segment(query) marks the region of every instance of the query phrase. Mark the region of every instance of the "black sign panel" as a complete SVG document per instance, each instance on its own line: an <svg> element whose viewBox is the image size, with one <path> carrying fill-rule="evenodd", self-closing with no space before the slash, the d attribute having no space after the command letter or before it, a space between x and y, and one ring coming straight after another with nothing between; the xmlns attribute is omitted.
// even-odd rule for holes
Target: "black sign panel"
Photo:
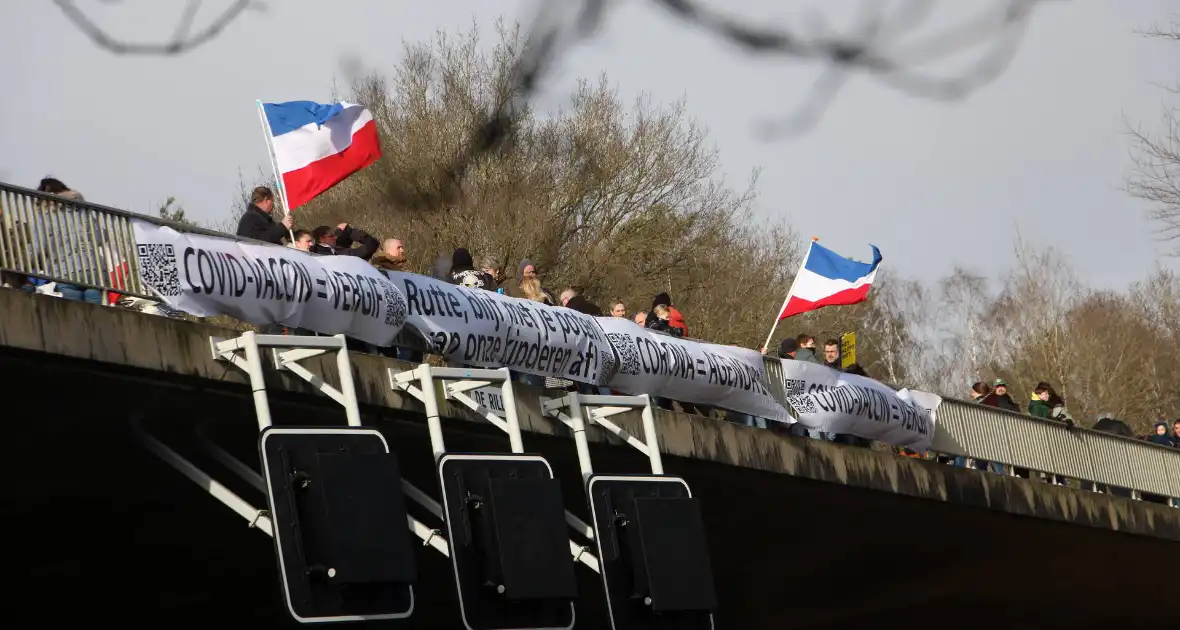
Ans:
<svg viewBox="0 0 1180 630"><path fill-rule="evenodd" d="M600 566L613 630L707 630L713 627L712 612L716 607L716 597L700 502L693 497L686 482L678 477L642 475L593 475L587 483Z"/></svg>
<svg viewBox="0 0 1180 630"><path fill-rule="evenodd" d="M445 454L440 458L438 467L452 560L463 621L468 630L568 629L574 626L574 606L577 590L560 486L546 460L537 455L505 454Z"/></svg>
<svg viewBox="0 0 1180 630"><path fill-rule="evenodd" d="M408 618L414 607L413 583L416 579L416 565L408 528L399 465L380 432L370 428L303 428L269 427L260 434L260 449L284 595L290 614L302 623Z"/></svg>

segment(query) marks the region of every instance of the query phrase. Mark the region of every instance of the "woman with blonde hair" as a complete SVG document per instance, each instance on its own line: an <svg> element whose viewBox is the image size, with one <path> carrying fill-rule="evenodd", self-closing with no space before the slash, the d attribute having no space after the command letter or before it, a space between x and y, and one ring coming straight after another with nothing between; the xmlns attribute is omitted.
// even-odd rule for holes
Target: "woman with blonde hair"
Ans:
<svg viewBox="0 0 1180 630"><path fill-rule="evenodd" d="M527 299L539 302L550 306L554 305L552 298L541 286L540 280L535 276L524 276L519 281L519 287Z"/></svg>

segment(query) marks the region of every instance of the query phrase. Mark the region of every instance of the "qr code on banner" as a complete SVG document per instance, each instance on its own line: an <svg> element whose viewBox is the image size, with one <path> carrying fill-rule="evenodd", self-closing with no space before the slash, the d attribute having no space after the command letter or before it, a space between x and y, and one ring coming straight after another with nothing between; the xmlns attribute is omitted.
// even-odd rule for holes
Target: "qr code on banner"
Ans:
<svg viewBox="0 0 1180 630"><path fill-rule="evenodd" d="M182 295L176 258L174 248L171 244L137 244L137 253L139 266L143 282L152 288L162 297L178 297Z"/></svg>
<svg viewBox="0 0 1180 630"><path fill-rule="evenodd" d="M800 379L785 379L784 386L785 386L786 394L789 396L804 394L806 386L804 381Z"/></svg>
<svg viewBox="0 0 1180 630"><path fill-rule="evenodd" d="M798 414L817 414L819 410L815 403L814 398L810 395L804 394L802 395L795 395L787 397L787 401L791 408Z"/></svg>
<svg viewBox="0 0 1180 630"><path fill-rule="evenodd" d="M608 333L607 336L609 344L616 349L620 362L617 373L631 375L638 375L640 372L640 360L638 352L634 346L633 339L630 335L618 333Z"/></svg>
<svg viewBox="0 0 1180 630"><path fill-rule="evenodd" d="M386 304L385 320L385 324L389 326L400 327L405 323L407 308L407 304L404 296L392 284L386 284L383 291Z"/></svg>

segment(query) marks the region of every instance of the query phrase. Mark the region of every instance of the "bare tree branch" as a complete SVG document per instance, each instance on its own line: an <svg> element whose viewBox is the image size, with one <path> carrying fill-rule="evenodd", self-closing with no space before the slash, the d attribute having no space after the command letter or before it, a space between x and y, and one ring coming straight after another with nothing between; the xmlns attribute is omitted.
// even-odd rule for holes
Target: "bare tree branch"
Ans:
<svg viewBox="0 0 1180 630"><path fill-rule="evenodd" d="M677 18L713 34L751 54L827 62L832 68L822 76L805 108L783 124L766 128L769 132L798 130L818 120L825 106L833 100L846 81L845 72L858 71L880 77L887 85L918 96L959 100L992 81L1004 71L1017 49L1027 19L1036 5L1045 0L1005 0L998 3L1001 10L986 12L940 35L893 49L894 43L926 20L932 0L907 0L892 15L880 9L882 2L865 2L859 32L850 36L802 37L787 29L769 29L759 24L743 22L707 8L692 0L650 0ZM472 140L439 180L453 182L435 198L412 200L425 206L445 206L453 204L468 166L486 156L495 155L511 135L513 115L541 88L548 70L571 46L595 33L606 15L608 0L580 0L576 2L543 2L533 21L526 46L516 66L508 95L473 132ZM914 70L922 65L958 54L994 38L999 42L963 75L947 78L928 77Z"/></svg>
<svg viewBox="0 0 1180 630"><path fill-rule="evenodd" d="M186 53L216 38L227 26L238 18L248 9L262 9L264 5L254 0L236 0L204 28L191 35L189 34L201 5L201 0L189 0L170 40L163 43L144 43L126 42L112 36L101 28L70 0L53 0L71 22L96 45L112 53L124 55L154 55L173 56Z"/></svg>
<svg viewBox="0 0 1180 630"><path fill-rule="evenodd" d="M1180 41L1180 19L1174 19L1166 25L1156 25L1146 30L1135 31L1141 35L1148 38Z"/></svg>
<svg viewBox="0 0 1180 630"><path fill-rule="evenodd" d="M1128 125L1128 133L1132 139L1131 163L1132 168L1124 189L1132 196L1148 202L1147 216L1157 224L1157 234L1163 241L1180 240L1180 107L1165 105L1161 120L1161 129L1154 133L1144 130L1139 126ZM1146 37L1180 43L1180 20L1174 20L1165 26L1157 26L1139 33ZM1177 88L1163 87L1167 92L1178 93Z"/></svg>
<svg viewBox="0 0 1180 630"><path fill-rule="evenodd" d="M851 32L842 34L831 28L819 13L809 16L807 34L732 17L697 0L648 0L674 18L705 31L753 55L817 62L827 65L800 109L782 120L762 126L769 135L803 131L815 125L854 72L878 78L884 85L923 98L962 99L1002 75L1016 52L1031 12L1046 0L994 0L994 7L939 33L908 42L917 29L928 21L935 0L864 0ZM545 84L551 71L574 45L595 35L612 5L611 0L542 0L532 19L526 40L506 78L500 100L472 126L468 140L459 147L450 163L433 178L437 185L434 190L390 190L405 206L428 210L453 206L461 196L469 168L485 158L495 158L514 139L516 119ZM102 48L121 54L181 54L210 41L247 9L258 6L254 0L237 0L206 28L188 35L201 0L189 0L171 41L161 44L138 44L122 42L105 33L69 0L54 0L68 18ZM970 67L956 76L936 77L921 71L922 66L983 47L983 53Z"/></svg>

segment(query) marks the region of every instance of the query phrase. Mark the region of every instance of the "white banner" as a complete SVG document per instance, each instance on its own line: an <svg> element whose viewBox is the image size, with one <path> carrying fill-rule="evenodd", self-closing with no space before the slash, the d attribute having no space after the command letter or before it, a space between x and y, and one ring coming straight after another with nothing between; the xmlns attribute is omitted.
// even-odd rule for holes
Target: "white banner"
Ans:
<svg viewBox="0 0 1180 630"><path fill-rule="evenodd" d="M682 339L650 331L627 319L600 317L598 321L618 358L619 364L614 375L607 384L611 389L630 394L649 394L683 402L706 405L784 422L790 421L787 411L772 396L763 358L760 353L747 349Z"/></svg>
<svg viewBox="0 0 1180 630"><path fill-rule="evenodd" d="M848 374L814 363L790 360L781 360L786 399L800 424L827 432L848 434L923 451L930 447L934 432L937 408L941 403L941 398L933 394L905 389L897 391L869 378Z"/></svg>
<svg viewBox="0 0 1180 630"><path fill-rule="evenodd" d="M139 266L145 283L170 306L198 316L227 315L249 323L263 325L276 323L326 334L342 334L378 345L388 345L404 324L407 302L395 284L362 259L346 256L315 256L282 246L249 244L227 239L178 232L173 229L137 220L133 222Z"/></svg>
<svg viewBox="0 0 1180 630"><path fill-rule="evenodd" d="M406 326L415 329L423 336L431 353L442 356L455 363L492 368L507 367L512 370L540 376L561 378L586 383L601 383L613 372L614 354L595 318L563 307L553 307L480 289L469 289L427 277L401 272L385 271L406 298Z"/></svg>

